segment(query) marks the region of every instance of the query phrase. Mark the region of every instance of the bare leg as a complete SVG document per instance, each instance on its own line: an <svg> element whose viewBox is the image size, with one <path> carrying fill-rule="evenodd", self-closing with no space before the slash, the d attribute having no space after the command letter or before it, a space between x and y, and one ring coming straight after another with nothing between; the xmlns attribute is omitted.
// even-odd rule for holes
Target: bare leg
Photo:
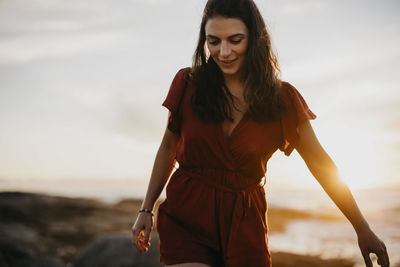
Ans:
<svg viewBox="0 0 400 267"><path fill-rule="evenodd" d="M209 267L211 266L206 264L200 263L185 263L181 264L171 265L167 265L164 267Z"/></svg>

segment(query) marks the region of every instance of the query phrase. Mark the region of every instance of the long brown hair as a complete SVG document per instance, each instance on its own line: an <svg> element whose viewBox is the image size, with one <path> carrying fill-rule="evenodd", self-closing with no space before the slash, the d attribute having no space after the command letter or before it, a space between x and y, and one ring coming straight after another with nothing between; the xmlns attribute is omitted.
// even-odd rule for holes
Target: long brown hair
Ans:
<svg viewBox="0 0 400 267"><path fill-rule="evenodd" d="M208 0L204 10L200 28L198 43L193 58L191 77L195 90L191 100L193 110L204 122L221 122L227 119L232 121L232 108L234 104L233 98L225 84L222 72L211 56L207 56L205 44L206 40L205 27L208 20L214 17L219 16L230 18L238 18L242 20L248 28L249 34L248 46L244 66L245 83L244 98L248 105L248 109L247 114L254 120L263 122L279 118L286 109L280 95L281 82L279 78L280 71L277 59L272 49L271 42L265 23L255 3L251 0Z"/></svg>

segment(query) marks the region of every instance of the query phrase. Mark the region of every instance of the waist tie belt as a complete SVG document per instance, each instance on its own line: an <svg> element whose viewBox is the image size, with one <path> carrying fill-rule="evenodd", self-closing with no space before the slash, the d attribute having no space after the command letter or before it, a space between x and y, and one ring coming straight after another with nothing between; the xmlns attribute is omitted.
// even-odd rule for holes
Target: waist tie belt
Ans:
<svg viewBox="0 0 400 267"><path fill-rule="evenodd" d="M247 216L247 210L252 206L252 198L250 192L259 187L264 187L261 183L261 178L252 183L246 184L249 178L236 172L209 168L188 168L180 166L177 171L181 172L185 175L224 192L229 192L237 194L238 199L235 202L234 206L232 223L230 228L227 246L225 255L228 257L230 253L229 252L230 245L234 236L239 228L240 222L243 218ZM242 210L239 204L240 202L240 197L242 200ZM231 182L237 182L233 187ZM220 204L222 204L223 200L221 196ZM244 179L239 181L234 179Z"/></svg>
<svg viewBox="0 0 400 267"><path fill-rule="evenodd" d="M239 194L243 199L243 215L246 216L247 214L247 208L251 208L251 197L248 193L259 187L264 186L260 184L261 179L255 182L248 184L245 182L250 178L236 172L224 170L208 168L189 168L179 167L177 171L180 171L187 176L194 178L205 184L209 185L216 188L221 191L229 192ZM242 181L237 181L237 183L234 187L229 180L233 178L242 179Z"/></svg>

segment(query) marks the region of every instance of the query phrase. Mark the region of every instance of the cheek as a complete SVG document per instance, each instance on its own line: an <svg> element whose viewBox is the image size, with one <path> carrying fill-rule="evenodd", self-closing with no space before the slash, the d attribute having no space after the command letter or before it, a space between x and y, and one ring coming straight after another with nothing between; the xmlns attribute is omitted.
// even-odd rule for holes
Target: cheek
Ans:
<svg viewBox="0 0 400 267"><path fill-rule="evenodd" d="M241 55L245 55L247 51L247 48L248 46L246 42L244 45L243 43L243 47L242 45L238 51L239 54Z"/></svg>
<svg viewBox="0 0 400 267"><path fill-rule="evenodd" d="M214 57L218 54L218 50L214 47L209 47L208 45L207 49L210 55Z"/></svg>

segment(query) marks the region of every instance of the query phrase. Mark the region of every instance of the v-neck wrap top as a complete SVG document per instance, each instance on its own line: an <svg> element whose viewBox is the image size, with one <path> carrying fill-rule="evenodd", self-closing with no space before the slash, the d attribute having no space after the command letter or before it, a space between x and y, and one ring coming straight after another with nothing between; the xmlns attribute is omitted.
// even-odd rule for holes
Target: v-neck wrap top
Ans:
<svg viewBox="0 0 400 267"><path fill-rule="evenodd" d="M180 167L172 174L166 190L167 198L160 206L158 215L157 226L160 236L160 245L161 259L168 250L164 245L170 245L168 238L178 238L169 236L167 228L190 230L191 236L181 237L204 245L221 252L226 261L251 248L254 242L253 253L269 254L266 235L267 229L266 212L267 208L262 180L266 173L268 160L278 148L288 157L296 146L299 139L298 126L305 121L316 118L299 92L290 83L282 82L281 92L287 108L281 119L261 123L244 116L234 128L230 136L226 136L222 128L222 124L214 123L205 123L192 111L190 99L195 87L187 77L189 67L178 71L170 87L167 97L162 104L170 111L168 129L180 136L175 157ZM238 245L239 240L246 239L245 245Z"/></svg>

